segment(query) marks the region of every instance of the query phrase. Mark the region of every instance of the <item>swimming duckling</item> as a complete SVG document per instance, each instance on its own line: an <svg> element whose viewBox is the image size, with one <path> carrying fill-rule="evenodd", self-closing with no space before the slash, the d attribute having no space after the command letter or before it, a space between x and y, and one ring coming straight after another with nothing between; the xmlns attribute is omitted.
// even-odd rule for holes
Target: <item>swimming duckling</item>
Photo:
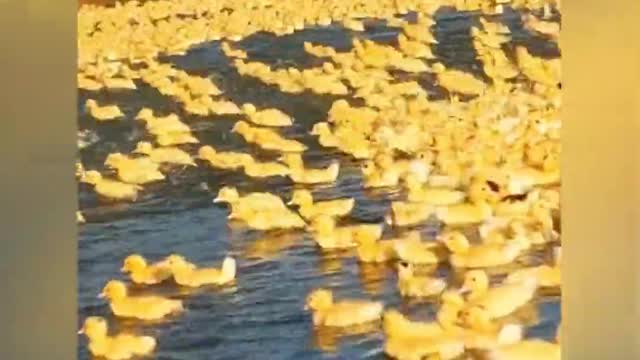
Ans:
<svg viewBox="0 0 640 360"><path fill-rule="evenodd" d="M524 277L531 276L535 276L541 288L561 287L561 275L560 258L561 248L557 246L554 250L554 265L550 266L545 264L537 266L520 269L510 273L504 281L506 283L513 283L521 281Z"/></svg>
<svg viewBox="0 0 640 360"><path fill-rule="evenodd" d="M124 114L117 105L99 106L96 100L92 99L88 99L85 104L85 108L89 111L90 115L99 121L104 121L115 120L124 117Z"/></svg>
<svg viewBox="0 0 640 360"><path fill-rule="evenodd" d="M489 278L486 272L479 270L471 270L464 275L464 282L460 292L463 293L468 293L467 299L468 307L477 307L476 311L482 311L486 313L484 315L488 320L501 318L509 315L530 302L536 293L538 286L537 279L532 276L524 276L521 281L510 283L505 283L489 288Z"/></svg>
<svg viewBox="0 0 640 360"><path fill-rule="evenodd" d="M255 144L266 150L280 151L285 152L302 152L307 150L306 145L294 140L286 139L276 132L270 129L258 128L251 127L247 122L242 121L238 121L234 126L231 131L240 134L246 142Z"/></svg>
<svg viewBox="0 0 640 360"><path fill-rule="evenodd" d="M223 261L221 269L213 268L199 268L189 262L182 256L173 254L167 257L163 263L170 268L176 283L182 286L194 287L198 287L206 285L224 285L234 280L236 276L236 261L231 257L226 257Z"/></svg>
<svg viewBox="0 0 640 360"><path fill-rule="evenodd" d="M85 334L88 339L88 347L89 351L93 356L103 358L109 360L122 360L129 359L135 356L146 356L152 353L155 349L156 345L156 341L153 337L147 336L138 336L124 333L113 336L108 336L108 326L106 320L101 317L92 316L86 318L83 326L78 332L78 334Z"/></svg>
<svg viewBox="0 0 640 360"><path fill-rule="evenodd" d="M277 162L261 162L254 160L256 159L251 158L251 160L247 160L243 165L243 169L245 174L250 177L255 178L260 178L276 176L291 176L292 173L289 167Z"/></svg>
<svg viewBox="0 0 640 360"><path fill-rule="evenodd" d="M436 243L432 242L423 242L419 231L411 231L402 237L394 240L394 249L400 260L409 263L417 265L432 265L441 262L435 250L440 246Z"/></svg>
<svg viewBox="0 0 640 360"><path fill-rule="evenodd" d="M164 147L187 144L198 144L200 141L189 132L168 132L156 135L156 143L161 146Z"/></svg>
<svg viewBox="0 0 640 360"><path fill-rule="evenodd" d="M138 284L151 285L160 283L170 278L172 274L169 268L163 264L159 263L148 265L146 260L140 254L130 254L124 261L121 271L130 274L130 278L134 283Z"/></svg>
<svg viewBox="0 0 640 360"><path fill-rule="evenodd" d="M465 348L472 350L485 350L504 345L511 344L521 341L523 336L523 329L521 324L508 323L503 325L497 322L492 322L487 313L478 307L470 307L472 308L462 310L459 315L459 319L460 323L465 324L464 333Z"/></svg>
<svg viewBox="0 0 640 360"><path fill-rule="evenodd" d="M396 168L385 169L376 165L374 161L368 159L361 167L362 172L364 179L364 187L367 188L393 187L398 185L400 178L400 172Z"/></svg>
<svg viewBox="0 0 640 360"><path fill-rule="evenodd" d="M406 183L408 191L407 196L407 200L411 202L428 204L436 206L442 206L458 204L462 203L466 197L466 192L455 190L447 188L443 188L423 186L418 182L414 181L412 177L407 177L407 183Z"/></svg>
<svg viewBox="0 0 640 360"><path fill-rule="evenodd" d="M277 109L266 109L258 111L254 105L250 103L245 103L242 107L244 114L247 115L249 120L256 125L278 127L282 127L291 126L293 123L293 119L288 115Z"/></svg>
<svg viewBox="0 0 640 360"><path fill-rule="evenodd" d="M288 210L282 199L278 196L267 192L254 192L241 196L235 187L226 186L219 189L217 196L213 201L214 203L225 202L230 204L232 208L232 214L236 210L240 208L246 207L254 209L257 211L262 210L268 211L269 210Z"/></svg>
<svg viewBox="0 0 640 360"><path fill-rule="evenodd" d="M306 219L309 220L318 215L324 214L333 217L342 217L348 215L353 209L355 202L356 201L352 198L327 200L314 202L313 197L310 191L302 189L297 189L293 191L291 199L288 203L290 205L297 205L299 213Z"/></svg>
<svg viewBox="0 0 640 360"><path fill-rule="evenodd" d="M127 200L134 201L137 199L138 193L142 188L141 186L103 178L99 171L91 170L85 172L81 177L80 181L86 183L93 185L96 192L101 196L107 199L118 200Z"/></svg>
<svg viewBox="0 0 640 360"><path fill-rule="evenodd" d="M308 168L304 165L301 155L294 153L286 153L279 159L286 164L290 171L289 176L293 182L300 184L307 184L330 183L335 182L339 174L340 167L340 163L336 161L331 164L326 168L322 169Z"/></svg>
<svg viewBox="0 0 640 360"><path fill-rule="evenodd" d="M394 240L377 240L371 237L361 237L358 241L356 252L359 261L363 263L381 263L396 259L397 257L394 246Z"/></svg>
<svg viewBox="0 0 640 360"><path fill-rule="evenodd" d="M415 225L423 222L430 218L435 212L435 207L429 204L421 203L395 201L391 203L391 213L385 216L385 221L390 225L402 227Z"/></svg>
<svg viewBox="0 0 640 360"><path fill-rule="evenodd" d="M142 141L137 143L135 150L132 152L147 155L151 161L159 164L163 163L167 163L190 166L197 166L191 156L186 152L178 148L174 147L153 148L152 144L148 142Z"/></svg>
<svg viewBox="0 0 640 360"><path fill-rule="evenodd" d="M189 133L191 130L189 126L181 121L175 113L164 117L157 117L153 115L153 111L150 109L145 107L140 110L136 116L136 120L144 121L147 131L157 136L163 133L169 133L173 132L182 133Z"/></svg>
<svg viewBox="0 0 640 360"><path fill-rule="evenodd" d="M375 224L363 224L338 227L334 218L324 214L319 214L312 219L309 227L316 242L321 248L328 249L332 249L351 248L357 246L360 241L366 242L372 239L376 241L380 239L383 230L381 225Z"/></svg>
<svg viewBox="0 0 640 360"><path fill-rule="evenodd" d="M487 84L468 73L457 70L446 69L441 63L437 63L432 66L432 70L436 73L438 84L450 91L453 92L469 95L481 95L487 90Z"/></svg>
<svg viewBox="0 0 640 360"><path fill-rule="evenodd" d="M333 295L331 290L319 288L313 291L307 296L305 309L314 312L312 317L314 326L343 327L366 323L376 321L381 318L384 306L382 302L377 302L361 300L345 300L334 302Z"/></svg>
<svg viewBox="0 0 640 360"><path fill-rule="evenodd" d="M486 359L491 360L561 360L561 347L558 343L554 343L538 339L529 339L514 343L496 347L488 351L486 355Z"/></svg>
<svg viewBox="0 0 640 360"><path fill-rule="evenodd" d="M243 167L244 165L253 161L253 159L251 155L245 153L231 152L219 152L209 145L205 145L200 148L198 152L198 157L203 160L207 161L210 165L216 168L221 169L235 170Z"/></svg>
<svg viewBox="0 0 640 360"><path fill-rule="evenodd" d="M117 176L120 180L126 183L140 185L158 181L165 179L165 175L160 172L157 164L151 161L149 157L131 158L119 153L111 153L105 161L105 165L116 170Z"/></svg>
<svg viewBox="0 0 640 360"><path fill-rule="evenodd" d="M301 229L306 227L307 223L296 213L288 209L285 210L281 209L260 210L250 206L236 206L233 211L229 216L230 219L237 219L242 221L251 229L264 231L282 229Z"/></svg>
<svg viewBox="0 0 640 360"><path fill-rule="evenodd" d="M447 247L451 251L450 260L451 264L455 267L470 268L479 268L500 266L512 263L528 246L518 239L504 244L483 244L471 246L466 236L462 233L458 231L450 231L441 235L440 239Z"/></svg>
<svg viewBox="0 0 640 360"><path fill-rule="evenodd" d="M170 314L184 311L182 301L156 296L143 296L133 297L128 295L128 291L126 286L123 282L116 280L112 280L107 283L99 296L101 298L106 298L109 302L110 308L115 316L129 318L135 318L143 320L158 320Z"/></svg>
<svg viewBox="0 0 640 360"><path fill-rule="evenodd" d="M476 224L481 223L489 219L493 214L493 210L490 204L482 201L477 203L465 202L462 203L436 207L436 217L441 221L447 225L455 225Z"/></svg>
<svg viewBox="0 0 640 360"><path fill-rule="evenodd" d="M435 278L428 276L419 276L414 274L413 265L405 262L400 262L397 267L398 271L398 288L401 295L409 297L428 297L441 294L446 287L447 283L443 279Z"/></svg>

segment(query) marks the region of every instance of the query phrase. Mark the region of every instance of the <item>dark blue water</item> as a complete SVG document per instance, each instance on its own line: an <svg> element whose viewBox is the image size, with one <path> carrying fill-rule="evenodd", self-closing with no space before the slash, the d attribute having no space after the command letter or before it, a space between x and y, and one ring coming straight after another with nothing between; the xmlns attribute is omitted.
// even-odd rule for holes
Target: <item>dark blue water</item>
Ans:
<svg viewBox="0 0 640 360"><path fill-rule="evenodd" d="M285 232L269 234L248 231L226 221L226 209L211 202L220 187L227 184L237 186L242 191L272 191L288 199L292 184L287 180L253 181L238 173L215 170L203 164L196 169L166 168L167 181L146 187L141 199L133 204L100 204L89 187L79 184L80 206L87 221L79 230L79 319L94 315L106 316L114 328L132 330L155 336L158 340L157 359L211 360L220 359L382 359L383 335L376 329L360 329L360 333L342 334L313 331L308 313L303 312L304 298L315 287L331 287L338 297L363 297L382 300L390 307L396 307L418 319L430 319L434 311L432 304L405 302L397 294L395 272L386 265L359 266L351 253L321 253L306 234ZM163 58L190 73L211 76L227 97L237 103L251 102L260 107L275 107L295 117L295 125L282 131L285 136L303 141L311 147L304 157L313 166L319 166L339 157L343 166L337 185L312 189L316 198L348 196L357 198L353 221L381 221L394 194L363 191L358 167L350 160L321 148L307 132L315 122L324 120L334 97L304 93L295 95L282 93L276 88L237 74L214 42L196 46L186 56ZM217 266L228 253L238 259L238 278L234 287L185 290L169 284L137 291L163 294L184 300L187 310L184 314L156 324L125 322L112 317L106 303L95 297L109 279L123 278L119 272L123 259L135 251L154 261L171 253L178 253L199 264ZM117 103L128 117L121 122L100 124L80 113L79 128L97 141L79 151L84 168L103 170L104 159L111 152L130 152L138 141L147 140L149 136L133 117L144 105L161 114L175 112L190 125L201 144L182 148L195 154L200 145L211 144L216 148L249 151L267 159L277 156L248 145L229 131L238 116L199 117L185 114L176 103L140 82L138 91L79 93L79 110L89 96L98 100ZM397 30L373 22L366 33L354 33L335 27L305 30L289 36L255 35L240 42L251 59L279 66L313 67L322 62L305 54L301 44L305 41L327 44L342 50L349 49L352 36L366 36L376 41L393 44ZM435 52L446 65L477 73L482 71L475 60L467 29L478 20L475 15L443 11L439 14L436 32L439 42ZM542 296L533 307L534 325L528 329L528 336L553 338L560 315L558 295ZM532 53L552 57L559 56L557 47L522 30L518 14L508 11L500 18L512 28L514 43L527 45ZM85 339L81 336L78 350L80 359L88 358ZM439 272L459 282L459 276L442 267ZM438 228L425 223L424 234L432 233ZM417 75L422 85L429 81Z"/></svg>

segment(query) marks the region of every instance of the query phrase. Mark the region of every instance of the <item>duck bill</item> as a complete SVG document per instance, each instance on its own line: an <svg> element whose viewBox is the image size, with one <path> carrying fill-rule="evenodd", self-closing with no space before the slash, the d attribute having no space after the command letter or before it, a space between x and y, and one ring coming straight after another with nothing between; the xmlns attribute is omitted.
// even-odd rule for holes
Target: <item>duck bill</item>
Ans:
<svg viewBox="0 0 640 360"><path fill-rule="evenodd" d="M125 267L121 267L120 270L121 273L125 273L127 272L127 268Z"/></svg>
<svg viewBox="0 0 640 360"><path fill-rule="evenodd" d="M78 330L77 333L78 334L84 334L84 328L82 328Z"/></svg>
<svg viewBox="0 0 640 360"><path fill-rule="evenodd" d="M309 310L309 306L305 304L303 308L304 311L308 311Z"/></svg>
<svg viewBox="0 0 640 360"><path fill-rule="evenodd" d="M464 287L461 287L458 291L459 294L464 295L470 292L470 289L469 288L462 286Z"/></svg>
<svg viewBox="0 0 640 360"><path fill-rule="evenodd" d="M217 197L213 199L213 203L219 203L223 201L221 198Z"/></svg>
<svg viewBox="0 0 640 360"><path fill-rule="evenodd" d="M104 299L106 296L107 295L103 292L102 292L98 294L97 297L99 299Z"/></svg>

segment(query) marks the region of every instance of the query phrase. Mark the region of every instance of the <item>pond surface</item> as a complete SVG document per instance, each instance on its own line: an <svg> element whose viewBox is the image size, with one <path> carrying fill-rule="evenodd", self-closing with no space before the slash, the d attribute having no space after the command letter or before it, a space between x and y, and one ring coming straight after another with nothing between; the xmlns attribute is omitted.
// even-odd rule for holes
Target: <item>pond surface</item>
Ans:
<svg viewBox="0 0 640 360"><path fill-rule="evenodd" d="M227 208L211 203L219 188L227 184L237 186L240 191L272 191L288 199L293 184L283 178L256 182L238 173L215 170L203 164L196 169L167 169L167 181L146 187L141 199L133 204L100 204L89 187L79 185L80 207L87 221L79 230L79 320L91 315L106 316L114 328L136 330L157 337L158 345L155 357L162 360L270 359L384 359L382 332L363 329L363 334L318 333L312 329L310 316L302 310L307 292L319 286L332 288L338 297L363 297L382 300L389 307L398 307L416 319L431 319L434 311L433 305L412 303L401 299L396 291L396 273L387 266L360 266L350 253L321 253L308 236L298 232L266 234L250 231L227 221ZM353 220L363 222L379 222L387 211L389 201L400 194L364 191L357 165L342 155L322 149L308 132L314 123L326 119L328 110L335 97L310 94L285 94L256 80L238 75L218 47L218 41L199 45L184 56L163 58L190 73L209 76L235 103L252 102L257 106L277 108L295 117L295 125L283 131L285 136L303 141L311 147L303 156L313 166L325 165L338 157L342 163L340 177L334 186L313 188L314 196L321 199L348 196L357 199ZM80 134L83 142L80 157L85 168L103 170L104 157L113 152L129 153L138 141L147 140L149 136L133 117L145 105L161 115L175 112L190 125L201 145L182 147L194 154L199 146L209 144L218 149L248 151L269 158L277 156L245 144L241 138L229 132L238 116L197 117L185 114L176 103L140 82L138 91L88 93L80 90L78 101ZM119 270L125 257L133 252L154 260L177 252L198 264L217 266L228 253L238 259L238 276L235 286L222 288L204 288L188 291L169 284L152 288L152 292L183 299L187 310L184 314L153 325L120 321L112 317L106 303L96 297L108 279L123 278ZM373 22L366 33L354 33L335 27L308 29L283 38L260 33L241 41L240 46L248 52L250 60L266 62L276 66L316 67L321 61L306 55L301 46L305 40L347 50L353 36L366 36L376 41L392 43L398 31ZM443 11L436 17L438 45L434 50L444 64L476 73L480 71L468 35L469 26L477 21L477 16ZM538 324L527 330L527 335L553 339L560 314L559 296L551 295L538 299L534 313ZM559 55L556 46L523 31L518 13L507 11L500 18L512 28L514 43L525 44L532 53L554 57ZM82 106L89 96L98 100L117 103L127 115L125 120L111 124L99 124L82 113ZM88 359L85 337L79 337L79 359ZM425 78L421 82L433 96L438 96L439 90ZM437 270L457 283L460 277L443 267ZM432 235L439 229L433 224L424 224L424 235ZM540 261L540 256L533 256L529 261Z"/></svg>

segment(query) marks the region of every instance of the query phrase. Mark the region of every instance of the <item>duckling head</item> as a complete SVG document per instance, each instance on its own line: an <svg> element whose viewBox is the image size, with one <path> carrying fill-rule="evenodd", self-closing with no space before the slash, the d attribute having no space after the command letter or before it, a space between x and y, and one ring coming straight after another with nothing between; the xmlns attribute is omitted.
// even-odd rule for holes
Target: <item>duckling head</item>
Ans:
<svg viewBox="0 0 640 360"><path fill-rule="evenodd" d="M84 334L90 339L95 339L106 338L108 331L108 326L106 321L104 318L96 316L86 317L83 326L78 332L78 334Z"/></svg>
<svg viewBox="0 0 640 360"><path fill-rule="evenodd" d="M124 260L123 265L121 269L122 272L132 272L141 270L147 267L147 263L145 259L141 255L137 254L131 254Z"/></svg>
<svg viewBox="0 0 640 360"><path fill-rule="evenodd" d="M88 109L94 108L97 107L97 102L93 99L88 99L85 104L85 108Z"/></svg>
<svg viewBox="0 0 640 360"><path fill-rule="evenodd" d="M206 146L202 146L198 151L198 156L203 159L208 157L213 156L216 154L216 150L212 147L208 145L204 145Z"/></svg>
<svg viewBox="0 0 640 360"><path fill-rule="evenodd" d="M231 203L235 203L239 198L239 194L236 188L229 186L225 186L219 190L217 197L212 201L215 203L224 202Z"/></svg>
<svg viewBox="0 0 640 360"><path fill-rule="evenodd" d="M293 191L293 192L291 200L287 203L290 205L296 205L301 206L305 205L310 204L313 202L313 197L310 191L309 191L305 189L297 189Z"/></svg>
<svg viewBox="0 0 640 360"><path fill-rule="evenodd" d="M333 303L333 295L331 291L327 289L320 288L313 291L307 296L305 310L320 310L329 308Z"/></svg>
<svg viewBox="0 0 640 360"><path fill-rule="evenodd" d="M242 109L246 115L251 115L257 112L257 110L255 106L253 104L249 103L246 103L242 105Z"/></svg>
<svg viewBox="0 0 640 360"><path fill-rule="evenodd" d="M474 291L486 291L489 287L489 278L485 271L479 270L471 270L465 274L464 279L463 285L459 292L462 294Z"/></svg>
<svg viewBox="0 0 640 360"><path fill-rule="evenodd" d="M241 134L246 133L249 129L250 131L250 126L247 122L241 120L237 122L236 122L232 129L231 128L231 132L239 133Z"/></svg>
<svg viewBox="0 0 640 360"><path fill-rule="evenodd" d="M492 181L478 178L473 178L468 190L469 199L474 202L479 202L486 201L490 203L497 203L500 199L500 185Z"/></svg>
<svg viewBox="0 0 640 360"><path fill-rule="evenodd" d="M441 235L440 239L445 245L452 253L465 253L471 247L467 238L462 232L456 231L448 231Z"/></svg>
<svg viewBox="0 0 640 360"><path fill-rule="evenodd" d="M112 153L107 156L107 157L104 163L107 166L112 168L117 167L117 165L127 158L126 157L125 155L121 153Z"/></svg>
<svg viewBox="0 0 640 360"><path fill-rule="evenodd" d="M401 279L411 278L413 275L413 267L410 263L406 262L399 262L397 266L398 276Z"/></svg>
<svg viewBox="0 0 640 360"><path fill-rule="evenodd" d="M144 141L142 141L137 143L136 147L133 152L135 153L146 154L148 155L153 149L153 147L151 143Z"/></svg>
<svg viewBox="0 0 640 360"><path fill-rule="evenodd" d="M102 291L99 295L99 298L105 298L111 300L121 299L126 297L128 292L126 286L122 281L116 280L110 280L105 286Z"/></svg>
<svg viewBox="0 0 640 360"><path fill-rule="evenodd" d="M153 118L153 112L150 108L144 107L138 113L135 118L137 120L148 121L148 120Z"/></svg>
<svg viewBox="0 0 640 360"><path fill-rule="evenodd" d="M83 173L82 173L80 181L86 183L93 185L95 185L101 181L102 177L102 176L98 171L94 170L90 170Z"/></svg>
<svg viewBox="0 0 640 360"><path fill-rule="evenodd" d="M368 160L364 162L361 168L362 172L365 176L369 176L373 174L375 172L376 168L375 164L373 160Z"/></svg>
<svg viewBox="0 0 640 360"><path fill-rule="evenodd" d="M334 230L335 226L335 219L325 214L321 214L313 218L310 225L309 224L310 229L318 233L325 234L330 233Z"/></svg>
<svg viewBox="0 0 640 360"><path fill-rule="evenodd" d="M432 65L432 71L437 74L439 73L443 73L446 69L444 65L442 63L438 62Z"/></svg>

